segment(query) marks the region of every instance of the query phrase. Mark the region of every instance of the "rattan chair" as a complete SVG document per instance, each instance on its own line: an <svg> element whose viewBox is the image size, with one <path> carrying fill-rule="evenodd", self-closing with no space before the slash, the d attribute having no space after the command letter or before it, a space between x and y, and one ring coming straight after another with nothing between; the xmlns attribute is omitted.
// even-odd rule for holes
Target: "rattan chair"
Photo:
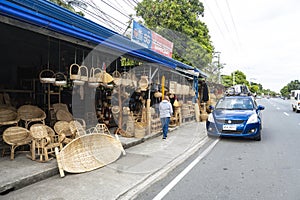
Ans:
<svg viewBox="0 0 300 200"><path fill-rule="evenodd" d="M15 149L20 146L26 145L30 145L32 140L30 133L27 129L20 127L8 127L3 133L3 138L4 142L10 145L11 155L10 157L12 161L14 158Z"/></svg>
<svg viewBox="0 0 300 200"><path fill-rule="evenodd" d="M55 148L57 147L62 150L62 145L61 141L63 140L64 136L62 135L60 136L55 134L55 133L52 128L48 127L47 125L39 124L35 124L30 127L30 132L32 139L31 154L32 152L32 160L36 160L36 156L38 156L40 162L47 162L49 159L49 155L53 155L54 157L55 152Z"/></svg>
<svg viewBox="0 0 300 200"><path fill-rule="evenodd" d="M21 120L23 120L25 124L25 128L29 129L28 128L29 124L33 122L40 122L43 124L45 124L45 120L46 116L45 112L43 110L36 106L30 105L24 105L19 108L18 109L18 114Z"/></svg>
<svg viewBox="0 0 300 200"><path fill-rule="evenodd" d="M63 144L67 144L73 140L76 136L76 132L72 131L70 127L70 123L66 121L59 121L55 123L54 128L55 132L59 135L64 135L65 137L64 141L63 139Z"/></svg>
<svg viewBox="0 0 300 200"><path fill-rule="evenodd" d="M9 107L1 107L0 110L0 126L13 125L18 125L18 123L20 119L16 111L12 109Z"/></svg>

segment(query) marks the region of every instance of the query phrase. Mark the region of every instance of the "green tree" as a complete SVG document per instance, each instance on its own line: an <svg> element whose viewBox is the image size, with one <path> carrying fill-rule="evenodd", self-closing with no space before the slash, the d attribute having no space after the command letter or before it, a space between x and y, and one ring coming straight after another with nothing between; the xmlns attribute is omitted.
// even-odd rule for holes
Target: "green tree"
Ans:
<svg viewBox="0 0 300 200"><path fill-rule="evenodd" d="M58 5L71 11L79 15L84 16L84 14L80 11L81 12L76 12L74 8L71 4L72 3L67 3L63 0L49 0L52 2ZM70 2L72 2L71 0Z"/></svg>
<svg viewBox="0 0 300 200"><path fill-rule="evenodd" d="M287 97L289 97L289 95L292 89L293 90L300 90L300 84L299 80L295 80L293 81L292 81L285 86L280 90L281 95Z"/></svg>
<svg viewBox="0 0 300 200"><path fill-rule="evenodd" d="M280 91L281 95L285 97L289 97L290 91L288 90L288 86L284 86Z"/></svg>
<svg viewBox="0 0 300 200"><path fill-rule="evenodd" d="M137 16L141 16L144 20L146 26L174 43L173 58L203 70L206 67L208 67L212 60L212 53L214 49L210 39L208 28L199 18L204 12L203 4L198 0L144 0L138 3L136 8Z"/></svg>

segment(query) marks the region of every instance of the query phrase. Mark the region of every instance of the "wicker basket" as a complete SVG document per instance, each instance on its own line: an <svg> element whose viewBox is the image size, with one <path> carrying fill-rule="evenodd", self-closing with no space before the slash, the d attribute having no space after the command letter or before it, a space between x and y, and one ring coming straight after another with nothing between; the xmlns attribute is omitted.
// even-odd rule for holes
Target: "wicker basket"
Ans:
<svg viewBox="0 0 300 200"><path fill-rule="evenodd" d="M106 84L112 82L114 80L112 76L108 73L105 71L103 71L101 72L102 76L102 82Z"/></svg>
<svg viewBox="0 0 300 200"><path fill-rule="evenodd" d="M112 74L113 80L114 78L114 83L119 86L119 84L120 86L122 82L121 75L118 71L114 71Z"/></svg>
<svg viewBox="0 0 300 200"><path fill-rule="evenodd" d="M55 81L55 76L54 78L55 73L51 70L47 69L45 69L41 71L39 75L40 82L43 83L54 83Z"/></svg>
<svg viewBox="0 0 300 200"><path fill-rule="evenodd" d="M169 93L174 94L176 93L176 89L177 83L174 81L170 81L169 84Z"/></svg>
<svg viewBox="0 0 300 200"><path fill-rule="evenodd" d="M182 88L183 89L182 85L177 83L176 85L176 89L175 94L183 94Z"/></svg>
<svg viewBox="0 0 300 200"><path fill-rule="evenodd" d="M64 171L72 173L78 173L87 172L102 167L115 161L119 158L123 150L124 150L119 140L107 134L102 134L96 133L94 134L89 134L79 137L75 139L64 147L59 153L57 148L56 151L56 155L59 169L61 177L65 177Z"/></svg>
<svg viewBox="0 0 300 200"><path fill-rule="evenodd" d="M140 88L141 88L142 91L146 91L148 87L148 82L149 84L148 80L148 76L141 76L141 77L138 83Z"/></svg>
<svg viewBox="0 0 300 200"><path fill-rule="evenodd" d="M55 83L54 81L53 85L61 87L62 86L68 85L67 84L67 79L65 75L63 73L59 72L54 75L55 79Z"/></svg>
<svg viewBox="0 0 300 200"><path fill-rule="evenodd" d="M88 69L87 67L82 65L82 67L81 65L79 69L80 71L80 76L81 74L80 79L81 80L86 82L87 81L88 81L89 78Z"/></svg>
<svg viewBox="0 0 300 200"><path fill-rule="evenodd" d="M71 65L69 71L71 81L72 80L80 80L81 75L80 74L80 66L77 64L75 63Z"/></svg>
<svg viewBox="0 0 300 200"><path fill-rule="evenodd" d="M129 73L127 72L122 72L121 75L121 84L124 86L129 86L131 83L130 77L131 78Z"/></svg>
<svg viewBox="0 0 300 200"><path fill-rule="evenodd" d="M100 86L100 81L98 81L98 79L95 75L95 69L93 66L90 70L90 76L88 80L88 86L92 88L96 88Z"/></svg>

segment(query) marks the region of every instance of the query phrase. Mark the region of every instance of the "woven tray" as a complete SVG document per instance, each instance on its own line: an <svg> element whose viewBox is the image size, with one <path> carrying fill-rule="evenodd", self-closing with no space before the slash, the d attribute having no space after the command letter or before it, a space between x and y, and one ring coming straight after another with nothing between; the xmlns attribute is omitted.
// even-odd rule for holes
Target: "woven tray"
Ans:
<svg viewBox="0 0 300 200"><path fill-rule="evenodd" d="M75 139L64 147L59 153L57 148L56 151L56 155L59 169L61 177L65 177L64 171L71 173L81 173L97 169L113 162L117 160L120 156L123 150L123 148L119 140L118 140L112 136L105 134L93 133L95 134L89 134L79 137Z"/></svg>

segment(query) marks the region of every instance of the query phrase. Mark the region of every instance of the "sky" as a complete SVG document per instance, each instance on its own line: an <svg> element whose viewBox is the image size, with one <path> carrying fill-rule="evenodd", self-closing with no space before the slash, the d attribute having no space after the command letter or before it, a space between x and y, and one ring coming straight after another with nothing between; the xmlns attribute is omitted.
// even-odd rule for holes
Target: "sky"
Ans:
<svg viewBox="0 0 300 200"><path fill-rule="evenodd" d="M229 74L236 70L244 72L247 77L247 80L262 84L263 88L278 92L291 81L300 79L300 65L298 53L300 48L300 28L299 24L300 14L300 1L294 0L207 0L203 0L205 10L203 20L208 27L215 50L220 52L220 62L226 64L221 74Z"/></svg>
<svg viewBox="0 0 300 200"><path fill-rule="evenodd" d="M221 74L231 75L229 74L238 69L246 74L247 80L262 84L263 88L278 92L291 81L300 79L300 65L298 53L300 46L300 41L298 38L300 35L300 28L299 24L300 16L300 0L200 0L204 5L205 10L204 17L199 17L208 27L212 42L215 48L215 51L220 52L220 62L225 64ZM112 7L117 8L126 15L134 13L133 7L137 1L129 0L116 0L110 1L110 6L106 5L103 0L89 0L94 2L109 13L110 15L126 24L129 18L117 12ZM120 30L121 33L125 30Z"/></svg>

